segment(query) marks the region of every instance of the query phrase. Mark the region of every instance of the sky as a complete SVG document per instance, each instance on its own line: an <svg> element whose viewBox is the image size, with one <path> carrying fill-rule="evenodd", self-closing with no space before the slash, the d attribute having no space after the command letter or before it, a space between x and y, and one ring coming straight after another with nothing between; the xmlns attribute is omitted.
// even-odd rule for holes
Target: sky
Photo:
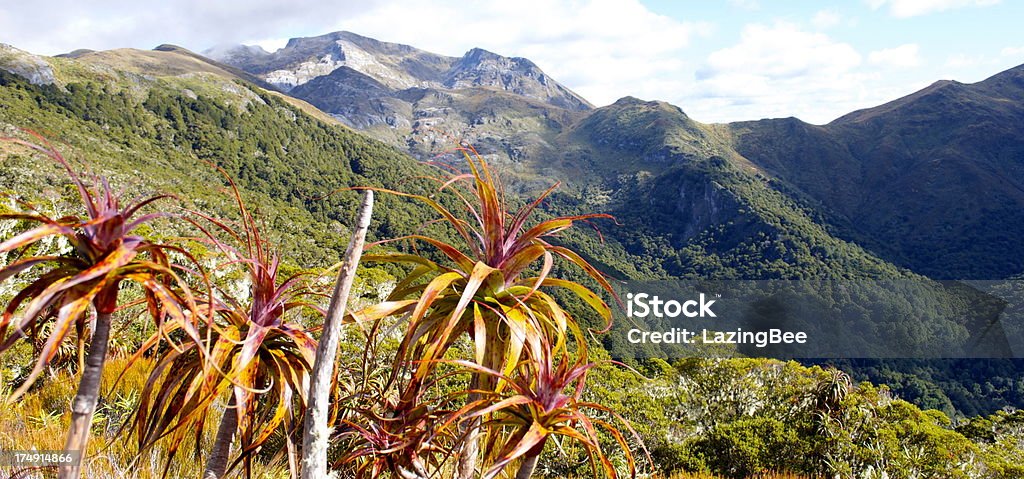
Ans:
<svg viewBox="0 0 1024 479"><path fill-rule="evenodd" d="M971 83L1024 63L1024 37L1018 26L1024 15L1024 0L853 0L842 2L767 0L417 0L324 1L320 0L175 0L162 2L47 0L44 8L35 2L0 0L0 41L37 54L52 55L77 49L150 48L169 42L197 51L224 44L257 44L272 52L291 38L342 30L456 57L474 47L530 59L552 77L600 107L624 96L669 101L700 122L723 122L794 116L821 125L853 110L879 105L944 79Z"/></svg>

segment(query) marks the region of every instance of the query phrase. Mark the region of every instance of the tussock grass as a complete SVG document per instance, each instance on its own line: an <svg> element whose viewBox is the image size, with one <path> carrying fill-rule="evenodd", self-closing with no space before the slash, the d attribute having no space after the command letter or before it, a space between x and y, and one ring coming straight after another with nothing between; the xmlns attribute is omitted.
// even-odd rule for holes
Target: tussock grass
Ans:
<svg viewBox="0 0 1024 479"><path fill-rule="evenodd" d="M83 477L99 479L158 479L162 477L166 454L162 443L138 456L134 440L129 437L128 425L122 428L154 364L150 359L142 359L129 366L127 358L112 358L108 362L103 374L101 390L101 403L92 426L93 439L90 443ZM70 405L75 393L78 381L72 374L62 371L46 377L40 386L32 390L15 403L0 407L0 450L62 450L70 420ZM199 477L203 470L204 458L193 456L194 442L188 441L170 467L167 478ZM273 479L288 477L287 467L279 464L263 464L254 460L253 477ZM216 405L203 432L202 451L206 451L212 442L224 408L222 403ZM26 479L54 477L46 471L36 471L20 477ZM0 465L0 478L7 478L17 471L9 467ZM0 401L5 401L10 391L0 391ZM230 477L241 477L240 467Z"/></svg>

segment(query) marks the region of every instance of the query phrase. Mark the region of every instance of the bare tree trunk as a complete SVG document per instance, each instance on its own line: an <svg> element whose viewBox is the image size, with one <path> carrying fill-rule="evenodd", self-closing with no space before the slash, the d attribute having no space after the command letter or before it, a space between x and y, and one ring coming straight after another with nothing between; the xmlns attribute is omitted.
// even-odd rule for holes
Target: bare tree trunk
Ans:
<svg viewBox="0 0 1024 479"><path fill-rule="evenodd" d="M234 439L238 426L238 415L235 405L236 403L233 388L229 388L230 396L227 406L220 422L213 446L203 474L203 479L220 479L225 475L230 454L230 449Z"/></svg>
<svg viewBox="0 0 1024 479"><path fill-rule="evenodd" d="M98 403L102 374L107 354L112 314L100 312L97 316L96 323L85 362L77 392L72 404L72 416L64 451L80 453L80 462L67 466L61 467L58 474L59 479L77 479L81 476L82 464L86 455L86 449L90 435L92 418Z"/></svg>
<svg viewBox="0 0 1024 479"><path fill-rule="evenodd" d="M477 417L470 422L467 428L467 432L458 457L457 474L457 479L473 479L475 476L475 472L479 454L479 431L481 422L481 418ZM471 403L480 399L479 394L472 392L466 400ZM474 389L479 388L479 378L475 375L470 386Z"/></svg>
<svg viewBox="0 0 1024 479"><path fill-rule="evenodd" d="M342 324L348 299L365 242L365 238L370 222L373 205L373 191L367 190L363 193L362 202L357 218L356 227L352 234L338 278L325 320L313 367L305 419L302 452L301 479L323 479L327 477L327 455L331 431L327 423L330 390L339 343Z"/></svg>
<svg viewBox="0 0 1024 479"><path fill-rule="evenodd" d="M538 452L529 456L523 460L517 473L514 479L530 479L537 466L540 454L538 450Z"/></svg>
<svg viewBox="0 0 1024 479"><path fill-rule="evenodd" d="M76 352L77 356L76 361L76 372L81 373L85 367L85 359L86 355L85 350L85 326L78 323L76 325Z"/></svg>
<svg viewBox="0 0 1024 479"><path fill-rule="evenodd" d="M478 461L479 451L479 429L481 420L479 417L473 419L469 426L465 441L462 446L460 453L458 465L458 479L471 479L475 477L476 465Z"/></svg>

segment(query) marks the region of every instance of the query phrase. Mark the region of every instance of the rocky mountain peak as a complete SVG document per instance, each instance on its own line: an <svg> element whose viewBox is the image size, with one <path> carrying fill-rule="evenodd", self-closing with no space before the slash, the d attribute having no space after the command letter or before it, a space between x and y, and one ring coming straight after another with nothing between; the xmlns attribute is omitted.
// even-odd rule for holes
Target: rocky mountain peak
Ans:
<svg viewBox="0 0 1024 479"><path fill-rule="evenodd" d="M454 64L445 77L444 86L451 89L479 87L496 88L543 101L571 110L588 110L593 107L585 100L556 82L531 61L520 57L507 57L479 48L473 48Z"/></svg>
<svg viewBox="0 0 1024 479"><path fill-rule="evenodd" d="M216 47L205 52L213 58L251 73L284 91L289 91L316 78L325 77L341 67L346 67L367 76L397 93L408 89L461 90L473 88L488 88L501 90L572 111L584 111L593 108L586 100L556 82L531 61L525 58L507 57L479 48L472 49L460 58L434 54L406 45L381 41L346 31L340 31L314 37L293 38L281 49L269 54L258 47ZM321 85L303 92L352 91L351 88L326 88ZM331 81L343 81L356 77L352 75L339 75ZM304 99L315 104L333 103L310 97Z"/></svg>
<svg viewBox="0 0 1024 479"><path fill-rule="evenodd" d="M480 48L474 48L469 51L454 65L449 73L448 83L453 87L460 81L469 78L478 77L482 74L488 74L492 79L497 75L506 74L510 75L517 74L533 78L542 83L549 81L547 76L532 62L524 58L514 57L505 57Z"/></svg>
<svg viewBox="0 0 1024 479"><path fill-rule="evenodd" d="M409 45L382 41L369 37L346 31L340 31L333 34L338 39L357 46L362 49L376 54L393 55L415 55L428 53Z"/></svg>
<svg viewBox="0 0 1024 479"><path fill-rule="evenodd" d="M369 76L393 89L430 86L439 83L442 73L447 70L455 59L423 51L407 45L384 42L350 32L340 31L318 36L290 39L284 47L272 53L267 53L256 47L237 47L223 51L214 50L207 53L220 56L222 61L252 73L283 90L288 91L313 79L327 75L339 68L345 66Z"/></svg>
<svg viewBox="0 0 1024 479"><path fill-rule="evenodd" d="M522 68L537 68L535 64L525 58L515 57L506 57L481 48L473 48L463 56L458 65L469 67L476 65L495 64L499 63L518 66Z"/></svg>

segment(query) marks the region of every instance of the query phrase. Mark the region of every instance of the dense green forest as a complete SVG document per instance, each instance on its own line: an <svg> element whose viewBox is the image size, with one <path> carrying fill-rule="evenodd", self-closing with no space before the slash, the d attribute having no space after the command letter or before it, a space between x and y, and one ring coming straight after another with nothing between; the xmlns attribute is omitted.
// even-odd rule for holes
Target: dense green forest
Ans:
<svg viewBox="0 0 1024 479"><path fill-rule="evenodd" d="M68 143L93 167L130 187L149 192L165 188L198 205L209 205L229 215L212 186L224 183L206 161L221 167L236 179L273 228L291 261L303 267L324 267L336 262L347 239L346 226L355 205L355 194L336 190L351 185L402 187L405 191L423 191L430 186L418 176L431 175L433 170L384 145L343 128L318 121L257 88L220 80L220 88L209 88L209 80L158 80L147 89L130 88L120 81L70 83L66 88L34 85L8 72L1 72L4 116L10 124L35 129ZM852 244L838 240L815 222L812 213L776 190L782 186L742 172L723 158L683 163L651 178L622 178L613 186L612 200L597 209L617 218L594 223L600 232L571 231L563 238L613 277L623 279L687 278L807 278L918 277L891 266ZM1015 363L985 360L970 364L968 369L928 365L931 388L892 367L848 370L862 378L892 384L902 396L928 406L969 415L993 411L1006 404L1021 404ZM720 204L720 223L702 232L681 231L686 222L677 220L674 194L681 183L691 190L712 189ZM429 211L385 195L372 227L370 239L395 237L410 233L431 221ZM575 214L594 207L585 193L556 193L545 206L547 214ZM26 165L18 168L10 160L2 173L4 184L16 189L54 179ZM631 124L619 125L618 135L629 136ZM1000 394L988 394L994 381ZM211 89L209 96L194 93Z"/></svg>
<svg viewBox="0 0 1024 479"><path fill-rule="evenodd" d="M592 398L622 413L639 431L661 472L696 471L743 477L775 468L801 473L888 470L891 477L1021 477L1022 413L996 412L1004 404L1024 404L1019 362L1003 361L835 363L860 378L891 387L856 382L840 371L760 359L653 361L631 362L647 379L619 367L604 365L594 373ZM143 79L128 74L90 82L71 60L58 60L56 69L76 81L42 87L0 70L0 117L6 134L17 134L16 127L32 129L62 144L75 163L108 177L115 187L138 194L175 193L183 205L226 217L234 215L218 166L236 180L246 200L254 207L291 269L318 270L338 262L347 242L357 195L344 187L374 186L433 195L437 185L424 178L438 171L350 130L317 120L272 94L245 83L204 77ZM689 278L918 277L833 236L801 205L778 191L784 187L739 169L725 159L714 157L669 168L650 178L622 178L600 211L613 213L618 221L596 220L600 234L582 227L556 240L579 250L598 268L620 279ZM0 183L8 194L61 213L72 195L58 166L4 145ZM374 213L370 241L427 231L440 237L454 237L427 207L384 193ZM721 212L715 227L698 232L682 230L672 206L680 184L715 197ZM549 450L542 473L555 477L587 474L584 449ZM541 218L595 210L585 191L557 193L542 207ZM370 296L399 273L394 267L379 266L362 271L362 294ZM3 356L0 377L9 388L25 375L17 357ZM586 305L568 295L556 295L589 326L600 322L584 313ZM557 264L554 273L587 282L584 273L569 265ZM147 332L138 330L138 337L121 338L127 350ZM19 207L5 200L5 213ZM408 250L406 243L388 247Z"/></svg>

